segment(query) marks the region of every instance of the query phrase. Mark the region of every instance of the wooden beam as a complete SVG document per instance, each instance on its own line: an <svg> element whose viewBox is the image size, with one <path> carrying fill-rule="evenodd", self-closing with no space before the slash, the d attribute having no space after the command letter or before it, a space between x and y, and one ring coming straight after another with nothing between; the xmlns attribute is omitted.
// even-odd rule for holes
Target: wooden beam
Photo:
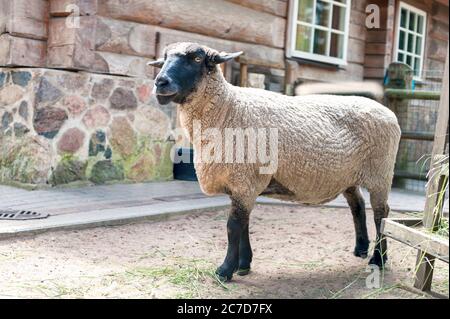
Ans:
<svg viewBox="0 0 450 319"><path fill-rule="evenodd" d="M287 13L287 1L273 0L227 0L227 1L259 11L265 12L279 16L286 17Z"/></svg>
<svg viewBox="0 0 450 319"><path fill-rule="evenodd" d="M406 99L410 99L431 100L440 100L440 96L441 96L440 92L425 91L421 91L405 89L386 89L385 91L385 95L387 98Z"/></svg>
<svg viewBox="0 0 450 319"><path fill-rule="evenodd" d="M448 131L449 111L449 86L448 81L449 73L449 53L447 48L446 64L444 73L439 106L438 115L432 152L431 168L439 166L439 161L445 152ZM424 226L428 228L432 229L438 224L438 215L441 215L442 207L440 207L436 210L439 188L441 176L439 176L429 181L427 189L427 195L424 213Z"/></svg>
<svg viewBox="0 0 450 319"><path fill-rule="evenodd" d="M447 50L445 68L441 90L441 96L439 104L438 116L436 126L430 167L435 169L439 167L439 161L444 153L448 139L449 103L449 69L449 49L447 44ZM443 203L439 202L439 196L444 180L443 176L439 175L431 178L428 183L427 188L423 222L426 229L432 232L439 225L443 207ZM418 254L416 266L418 270L414 286L415 287L422 290L430 290L434 266L434 260L432 256L439 257L431 253L423 248Z"/></svg>
<svg viewBox="0 0 450 319"><path fill-rule="evenodd" d="M48 56L48 66L53 67L82 70L91 70L95 61L95 39L94 37L96 25L96 18L89 16L83 16L67 24L67 18L63 17L50 19L49 28L49 35L47 52ZM79 25L75 25L79 22Z"/></svg>
<svg viewBox="0 0 450 319"><path fill-rule="evenodd" d="M407 245L425 252L445 262L449 263L449 242L444 238L412 227L407 226L390 219L383 219L381 228L383 234Z"/></svg>
<svg viewBox="0 0 450 319"><path fill-rule="evenodd" d="M122 0L100 0L98 8L99 15L125 20L191 32L219 38L266 45L271 47L284 48L284 42L286 19L266 13L257 11L222 0L210 0L207 4L201 0L183 0L171 1L149 0L130 0L124 5Z"/></svg>
<svg viewBox="0 0 450 319"><path fill-rule="evenodd" d="M18 66L45 67L46 63L46 42L44 41L13 36L6 33L1 35L0 36L0 66Z"/></svg>
<svg viewBox="0 0 450 319"><path fill-rule="evenodd" d="M47 39L48 33L48 16L49 4L47 0L35 0L31 1L25 0L0 0L0 33L8 33L12 35L17 36L34 39L43 40Z"/></svg>
<svg viewBox="0 0 450 319"><path fill-rule="evenodd" d="M65 17L69 16L73 12L79 16L90 15L95 15L97 11L97 0L49 0L50 4L50 15L53 17ZM73 10L75 7L77 10L75 13Z"/></svg>
<svg viewBox="0 0 450 319"><path fill-rule="evenodd" d="M286 67L283 65L279 65L281 64L277 61L272 61L262 60L255 58L248 57L244 55L240 56L235 60L239 63L241 63L249 65L259 66L269 68L279 69L283 69Z"/></svg>
<svg viewBox="0 0 450 319"><path fill-rule="evenodd" d="M417 140L433 141L434 139L434 135L435 134L426 132L410 131L402 131L401 136L402 139Z"/></svg>
<svg viewBox="0 0 450 319"><path fill-rule="evenodd" d="M156 55L158 57L162 56L162 52L167 45L176 42L184 42L189 41L203 44L217 50L230 52L243 51L245 54L246 58L253 59L272 64L274 68L284 68L284 50L273 48L262 45L257 45L234 41L215 38L197 34L164 28L158 27L155 30L160 34L159 39L159 43Z"/></svg>
<svg viewBox="0 0 450 319"><path fill-rule="evenodd" d="M243 87L247 87L248 85L248 65L244 63L240 63L240 86Z"/></svg>
<svg viewBox="0 0 450 319"><path fill-rule="evenodd" d="M156 54L156 34L157 30L154 26L137 23L106 18L98 16L95 35L95 50L98 51L107 52L130 55L134 55L143 57L154 58Z"/></svg>
<svg viewBox="0 0 450 319"><path fill-rule="evenodd" d="M149 78L153 79L154 77L155 68L147 66L147 62L151 61L150 59L136 56L132 56L128 55L105 52L95 52L95 62L91 70L95 72L119 75L125 75L133 77Z"/></svg>

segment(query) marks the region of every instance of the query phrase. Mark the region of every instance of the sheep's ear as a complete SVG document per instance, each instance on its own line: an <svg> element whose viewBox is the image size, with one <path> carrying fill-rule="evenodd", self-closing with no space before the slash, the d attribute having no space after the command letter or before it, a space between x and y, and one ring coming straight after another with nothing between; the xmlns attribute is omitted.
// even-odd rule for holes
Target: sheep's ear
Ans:
<svg viewBox="0 0 450 319"><path fill-rule="evenodd" d="M222 52L217 55L214 56L212 61L214 64L218 64L226 62L235 58L243 54L243 51L238 51L240 52L230 53Z"/></svg>
<svg viewBox="0 0 450 319"><path fill-rule="evenodd" d="M162 67L164 63L164 59L162 58L159 59L154 61L152 61L148 62L147 65L152 66L159 68L163 68Z"/></svg>

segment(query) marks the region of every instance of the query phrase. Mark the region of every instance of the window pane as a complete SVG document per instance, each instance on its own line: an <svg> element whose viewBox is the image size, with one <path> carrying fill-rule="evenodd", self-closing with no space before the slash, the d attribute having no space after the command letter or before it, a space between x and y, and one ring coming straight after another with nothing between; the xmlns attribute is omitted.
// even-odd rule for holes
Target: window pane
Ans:
<svg viewBox="0 0 450 319"><path fill-rule="evenodd" d="M297 28L296 47L295 45L296 50L306 52L311 52L310 44L311 42L311 38L312 28L306 26L300 25L298 25Z"/></svg>
<svg viewBox="0 0 450 319"><path fill-rule="evenodd" d="M344 36L339 34L333 33L331 33L330 46L330 56L339 58L343 58L344 37Z"/></svg>
<svg viewBox="0 0 450 319"><path fill-rule="evenodd" d="M330 12L330 4L322 1L318 0L316 4L316 9L315 24L323 26L328 27Z"/></svg>
<svg viewBox="0 0 450 319"><path fill-rule="evenodd" d="M419 58L415 58L414 67L414 72L415 76L420 76L420 60Z"/></svg>
<svg viewBox="0 0 450 319"><path fill-rule="evenodd" d="M327 35L327 31L319 30L320 29L315 29L314 32L314 43L313 52L316 54L326 55L326 49Z"/></svg>
<svg viewBox="0 0 450 319"><path fill-rule="evenodd" d="M404 62L404 54L402 53L398 53L397 60L399 62Z"/></svg>
<svg viewBox="0 0 450 319"><path fill-rule="evenodd" d="M405 33L404 31L400 31L399 36L399 49L401 50L405 50Z"/></svg>
<svg viewBox="0 0 450 319"><path fill-rule="evenodd" d="M418 15L417 22L417 28L416 32L420 33L418 34L423 34L424 18L423 16Z"/></svg>
<svg viewBox="0 0 450 319"><path fill-rule="evenodd" d="M411 55L406 55L406 59L405 63L412 67L412 64L413 60Z"/></svg>
<svg viewBox="0 0 450 319"><path fill-rule="evenodd" d="M312 23L313 14L314 6L314 0L299 0L298 13L298 20L303 22Z"/></svg>
<svg viewBox="0 0 450 319"><path fill-rule="evenodd" d="M401 13L400 22L401 27L406 28L407 12L405 9L401 9Z"/></svg>
<svg viewBox="0 0 450 319"><path fill-rule="evenodd" d="M411 53L413 53L414 38L413 34L408 33L408 38L407 51Z"/></svg>
<svg viewBox="0 0 450 319"><path fill-rule="evenodd" d="M345 8L338 6L334 5L333 7L332 22L332 28L338 30L344 31L345 27Z"/></svg>
<svg viewBox="0 0 450 319"><path fill-rule="evenodd" d="M414 31L415 31L416 27L416 14L412 12L410 12L409 15L409 30Z"/></svg>
<svg viewBox="0 0 450 319"><path fill-rule="evenodd" d="M415 53L419 55L421 55L422 45L422 37L418 36L416 38L416 44Z"/></svg>

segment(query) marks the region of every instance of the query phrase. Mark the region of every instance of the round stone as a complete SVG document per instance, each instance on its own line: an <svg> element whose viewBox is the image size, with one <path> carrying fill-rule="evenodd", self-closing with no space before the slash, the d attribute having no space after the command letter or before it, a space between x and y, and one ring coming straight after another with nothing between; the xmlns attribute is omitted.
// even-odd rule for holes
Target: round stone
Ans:
<svg viewBox="0 0 450 319"><path fill-rule="evenodd" d="M138 109L135 115L134 125L136 129L140 134L145 135L150 137L154 140L166 140L170 133L171 129L171 124L169 119L165 113L160 110L153 107L147 106L143 106Z"/></svg>
<svg viewBox="0 0 450 319"><path fill-rule="evenodd" d="M151 95L152 89L152 87L151 86L147 84L143 84L137 88L137 90L139 101L143 103L147 103L148 102Z"/></svg>
<svg viewBox="0 0 450 319"><path fill-rule="evenodd" d="M137 100L135 95L131 90L122 88L118 88L116 89L115 89L110 98L110 102L111 108L118 110L129 110L136 109L137 107Z"/></svg>
<svg viewBox="0 0 450 319"><path fill-rule="evenodd" d="M72 153L72 154L78 151L82 146L84 142L85 135L82 131L77 128L70 128L62 135L57 144L58 150L61 153Z"/></svg>
<svg viewBox="0 0 450 319"><path fill-rule="evenodd" d="M63 100L63 103L64 107L68 110L70 114L75 115L80 115L86 108L86 104L84 100L80 97L75 95L68 95L70 96L66 96Z"/></svg>
<svg viewBox="0 0 450 319"><path fill-rule="evenodd" d="M113 87L114 81L111 79L103 79L99 82L94 84L91 91L91 97L95 99L107 99L109 96Z"/></svg>
<svg viewBox="0 0 450 319"><path fill-rule="evenodd" d="M107 109L102 106L97 106L93 108L88 110L84 116L82 120L84 124L85 124L87 128L92 128L103 127L107 125L109 123L110 119L110 115Z"/></svg>
<svg viewBox="0 0 450 319"><path fill-rule="evenodd" d="M136 135L134 131L126 117L121 116L113 119L110 129L110 142L114 151L116 151L120 154L125 157L129 156L133 153L134 147L136 143Z"/></svg>
<svg viewBox="0 0 450 319"><path fill-rule="evenodd" d="M63 110L58 108L50 107L46 107L44 108L40 108L36 110L34 120L34 127L36 132L40 135L42 135L48 138L53 138L57 134L64 123L68 119L67 113Z"/></svg>

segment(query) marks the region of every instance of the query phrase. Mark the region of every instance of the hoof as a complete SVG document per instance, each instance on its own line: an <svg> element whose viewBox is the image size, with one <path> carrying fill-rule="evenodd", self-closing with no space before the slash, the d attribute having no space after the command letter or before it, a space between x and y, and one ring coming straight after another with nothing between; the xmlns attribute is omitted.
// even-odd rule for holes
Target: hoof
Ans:
<svg viewBox="0 0 450 319"><path fill-rule="evenodd" d="M220 266L215 272L216 277L222 282L227 282L231 280L233 275L231 272L231 274L227 274L226 270L225 272Z"/></svg>
<svg viewBox="0 0 450 319"><path fill-rule="evenodd" d="M227 282L231 281L232 277L222 276L216 273L216 277L219 281L223 282Z"/></svg>
<svg viewBox="0 0 450 319"><path fill-rule="evenodd" d="M238 274L236 275L243 276L244 276L250 273L250 268L241 268L239 269L238 269L236 273Z"/></svg>
<svg viewBox="0 0 450 319"><path fill-rule="evenodd" d="M367 250L360 250L355 248L354 252L354 256L359 257L363 259L367 258L368 257L368 253Z"/></svg>
<svg viewBox="0 0 450 319"><path fill-rule="evenodd" d="M386 255L382 257L381 257L379 253L375 253L370 259L368 264L371 265L375 265L379 267L380 269L384 269L386 265L387 260L387 256Z"/></svg>

